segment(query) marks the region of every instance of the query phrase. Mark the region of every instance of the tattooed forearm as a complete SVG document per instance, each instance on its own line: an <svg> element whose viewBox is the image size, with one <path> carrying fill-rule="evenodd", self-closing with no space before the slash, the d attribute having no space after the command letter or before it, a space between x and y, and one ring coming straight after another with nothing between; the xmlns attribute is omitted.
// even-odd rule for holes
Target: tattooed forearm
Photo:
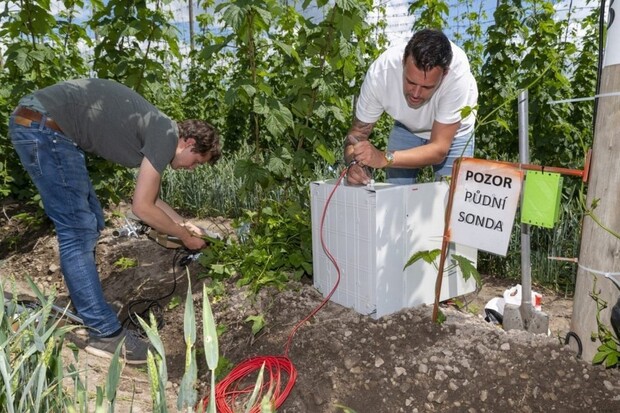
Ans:
<svg viewBox="0 0 620 413"><path fill-rule="evenodd" d="M363 122L356 118L355 117L353 123L348 133L348 134L353 136L359 140L368 140L374 126L374 123L369 123Z"/></svg>
<svg viewBox="0 0 620 413"><path fill-rule="evenodd" d="M363 140L368 140L374 126L374 123L367 123L363 122L356 118L355 117L353 123L347 134L344 141L344 158L346 163L350 163L353 158L353 148L351 145Z"/></svg>

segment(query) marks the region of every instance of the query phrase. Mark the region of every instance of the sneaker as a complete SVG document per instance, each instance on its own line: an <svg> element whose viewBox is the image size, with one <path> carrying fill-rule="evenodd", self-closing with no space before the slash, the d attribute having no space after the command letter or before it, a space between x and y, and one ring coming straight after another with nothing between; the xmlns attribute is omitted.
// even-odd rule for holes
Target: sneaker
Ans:
<svg viewBox="0 0 620 413"><path fill-rule="evenodd" d="M125 360L127 364L145 364L147 360L147 353L150 347L150 343L140 338L137 332L130 330L124 328L122 332L118 335L113 337L97 337L91 336L87 345L85 351L93 355L109 359L113 357L114 353L124 337L125 340L120 354Z"/></svg>

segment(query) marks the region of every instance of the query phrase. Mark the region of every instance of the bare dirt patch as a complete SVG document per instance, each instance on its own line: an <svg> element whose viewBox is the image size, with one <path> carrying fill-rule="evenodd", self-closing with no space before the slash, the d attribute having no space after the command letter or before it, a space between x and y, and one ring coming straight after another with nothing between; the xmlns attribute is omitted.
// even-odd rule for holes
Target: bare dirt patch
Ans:
<svg viewBox="0 0 620 413"><path fill-rule="evenodd" d="M484 303L501 293L512 284L485 276L482 290L462 298L469 306L459 309L451 305L442 306L448 320L440 326L431 321L431 306L409 309L375 320L330 302L295 334L289 354L298 374L295 386L279 412L322 413L342 411L337 405L347 406L359 413L392 412L548 412L620 412L620 370L590 365L580 360L562 343L569 329L572 300L535 287L543 296L543 310L550 315L551 336L534 335L519 331L507 332L483 320ZM184 372L185 345L183 341L183 305L167 306L173 300L184 302L188 284L184 269L173 265L176 250L165 248L146 238L114 238L111 231L124 223L110 215L110 226L103 232L97 251L101 277L106 297L118 308L121 320L127 317L127 304L136 299L160 299L162 322L160 333L166 348L169 378L169 407L174 412L178 387ZM283 355L287 340L294 326L320 304L323 298L313 287L310 280L292 284L284 291L266 287L256 296L228 280L223 295L212 304L216 322L227 328L220 338L220 353L235 366L250 357ZM58 264L57 243L50 230L34 232L10 219L17 209L6 206L0 221L2 247L0 271L5 289L30 294L24 277L30 275L43 290L58 289L60 305L68 299ZM150 395L145 370L127 367L124 372L117 411L124 411L131 402L135 411L150 411ZM108 362L80 352L80 363L87 370L90 385L103 384ZM188 265L198 318L200 313L202 284L212 282L197 262ZM207 396L208 368L199 352L199 384L201 397ZM263 314L267 325L255 337L251 331L251 324L245 321L248 316ZM115 264L121 258L136 259L139 266L124 269Z"/></svg>

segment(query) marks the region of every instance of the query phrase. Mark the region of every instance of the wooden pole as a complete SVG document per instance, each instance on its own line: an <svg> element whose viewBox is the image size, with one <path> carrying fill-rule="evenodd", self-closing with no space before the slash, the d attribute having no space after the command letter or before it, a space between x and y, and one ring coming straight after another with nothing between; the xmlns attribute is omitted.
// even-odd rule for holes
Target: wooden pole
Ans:
<svg viewBox="0 0 620 413"><path fill-rule="evenodd" d="M460 165L462 158L457 158L453 165L452 175L450 183L449 194L444 220L444 228L440 258L439 268L435 286L435 298L432 315L432 321L436 323L438 319L439 305L443 278L444 268L447 257L450 238L450 219L453 203L454 193L456 188Z"/></svg>
<svg viewBox="0 0 620 413"><path fill-rule="evenodd" d="M608 303L606 309L600 311L600 321L613 333L610 322L611 310L620 295L620 289L605 276L616 273L620 275L620 239L610 232L620 233L620 132L620 95L599 98L594 136L591 165L586 204L587 209L592 209L592 204L597 203L596 209L591 210L597 220L589 216L584 216L571 326L571 332L578 336L583 346L582 358L590 363L602 342L591 339L592 334L597 332L597 304L591 295L595 286L594 295ZM601 94L620 91L620 28L619 15L620 5L611 3L609 14L610 18L605 53L605 60L601 77ZM577 340L569 340L571 347L578 351Z"/></svg>

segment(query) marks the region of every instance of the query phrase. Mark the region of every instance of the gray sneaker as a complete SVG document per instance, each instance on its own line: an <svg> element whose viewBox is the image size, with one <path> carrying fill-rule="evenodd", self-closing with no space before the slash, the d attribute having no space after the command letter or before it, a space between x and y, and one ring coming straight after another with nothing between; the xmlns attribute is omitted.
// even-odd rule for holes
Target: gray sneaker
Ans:
<svg viewBox="0 0 620 413"><path fill-rule="evenodd" d="M135 331L124 328L122 332L118 335L113 337L99 337L91 336L87 345L85 351L96 356L111 359L118 346L124 337L125 340L120 355L124 358L127 364L145 364L147 360L147 352L150 347L150 343L142 339Z"/></svg>

